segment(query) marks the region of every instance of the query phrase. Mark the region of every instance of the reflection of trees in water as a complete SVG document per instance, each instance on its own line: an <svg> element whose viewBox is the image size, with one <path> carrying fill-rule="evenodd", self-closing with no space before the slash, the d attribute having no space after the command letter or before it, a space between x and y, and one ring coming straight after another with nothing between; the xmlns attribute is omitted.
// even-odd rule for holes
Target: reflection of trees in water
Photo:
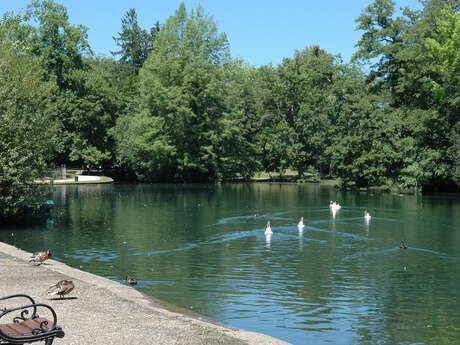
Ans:
<svg viewBox="0 0 460 345"><path fill-rule="evenodd" d="M59 247L56 255L68 263L99 274L123 280L127 271L137 278L141 290L174 304L220 319L228 318L240 304L246 318L261 312L256 308L275 310L287 317L283 325L293 332L302 331L308 337L315 333L322 339L330 339L331 334L353 334L357 344L369 344L381 342L396 343L405 341L418 342L449 343L459 321L460 299L456 287L459 270L453 259L441 253L456 253L460 245L454 227L460 223L459 202L454 198L448 202L436 197L403 196L384 194L372 196L366 193L337 193L334 189L316 185L255 184L194 185L88 185L55 187L57 211L62 212L51 231L42 232L37 242L43 248ZM274 233L267 251L264 233L266 220L273 218ZM343 207L334 220L329 209L330 199L338 200ZM373 211L369 234L362 216L363 207ZM297 227L298 216L304 216L306 226L301 237ZM409 245L408 251L400 251L399 244L402 239ZM308 227L313 221L320 232ZM443 230L437 234L440 223Z"/></svg>

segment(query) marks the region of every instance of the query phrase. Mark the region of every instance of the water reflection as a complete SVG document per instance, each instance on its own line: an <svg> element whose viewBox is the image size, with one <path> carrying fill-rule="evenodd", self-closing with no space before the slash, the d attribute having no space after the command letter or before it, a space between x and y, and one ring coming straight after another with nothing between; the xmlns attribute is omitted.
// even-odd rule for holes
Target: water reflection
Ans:
<svg viewBox="0 0 460 345"><path fill-rule="evenodd" d="M303 228L301 231L299 228L299 237L298 235L299 239L298 243L299 251L302 252L303 250L304 243Z"/></svg>
<svg viewBox="0 0 460 345"><path fill-rule="evenodd" d="M336 213L339 211L337 209L333 208L331 208L331 214L333 219L335 219L336 215Z"/></svg>
<svg viewBox="0 0 460 345"><path fill-rule="evenodd" d="M366 235L370 234L369 233L369 227L371 219L370 215L369 217L364 216L364 220Z"/></svg>
<svg viewBox="0 0 460 345"><path fill-rule="evenodd" d="M272 235L271 234L267 234L265 235L266 243L266 248L269 249L271 248L271 239Z"/></svg>
<svg viewBox="0 0 460 345"><path fill-rule="evenodd" d="M129 185L57 187L53 196L56 205L53 225L26 229L7 229L0 231L0 239L30 251L49 247L57 259L73 266L123 282L127 271L137 279L138 289L155 297L214 318L238 328L267 333L295 344L315 343L356 344L398 343L445 344L457 342L460 319L459 264L460 240L460 202L459 197L374 195L338 192L332 188L315 185L233 184L229 185ZM329 200L340 200L342 208L333 212L328 206ZM373 216L370 222L363 220L363 209L372 209ZM265 237L266 223L271 220L274 235ZM298 228L299 217L305 217L305 228ZM401 251L399 244L403 239L410 247Z"/></svg>

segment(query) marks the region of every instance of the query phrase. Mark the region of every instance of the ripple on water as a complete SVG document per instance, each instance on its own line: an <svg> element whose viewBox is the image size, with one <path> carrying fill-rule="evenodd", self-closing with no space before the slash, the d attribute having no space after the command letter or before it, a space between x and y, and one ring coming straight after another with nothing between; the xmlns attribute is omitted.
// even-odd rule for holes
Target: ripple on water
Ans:
<svg viewBox="0 0 460 345"><path fill-rule="evenodd" d="M99 188L58 189L56 206L57 216L53 226L38 230L15 231L14 244L32 252L37 244L55 249L56 257L67 263L121 282L127 270L138 280L137 288L150 295L244 329L266 333L295 344L377 344L440 343L440 334L453 344L459 339L460 305L457 284L460 271L456 230L458 226L458 198L426 202L428 196L406 197L344 193L320 186L242 185L212 187L149 185L110 186L111 190L98 199ZM338 200L344 207L333 215L328 207L330 198ZM274 234L267 243L264 231L267 220L271 220ZM365 208L370 211L372 218L367 224L362 217ZM305 228L300 233L297 226L300 217L304 217ZM401 239L410 246L408 250L398 249ZM11 242L10 230L6 236L0 231L3 240Z"/></svg>

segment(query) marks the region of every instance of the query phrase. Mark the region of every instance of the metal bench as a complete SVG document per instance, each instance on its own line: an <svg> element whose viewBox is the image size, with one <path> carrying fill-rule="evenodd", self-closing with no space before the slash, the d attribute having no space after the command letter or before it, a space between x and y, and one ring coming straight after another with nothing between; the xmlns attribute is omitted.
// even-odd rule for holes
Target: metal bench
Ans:
<svg viewBox="0 0 460 345"><path fill-rule="evenodd" d="M62 338L65 334L61 328L57 326L57 317L55 311L48 305L35 302L30 296L23 294L16 294L0 298L0 345L5 345L22 344L43 341L45 341L45 345L51 345L55 337ZM19 306L15 306L2 308L3 305L13 305L13 299L25 299L26 304ZM43 311L50 318L39 317L37 310Z"/></svg>

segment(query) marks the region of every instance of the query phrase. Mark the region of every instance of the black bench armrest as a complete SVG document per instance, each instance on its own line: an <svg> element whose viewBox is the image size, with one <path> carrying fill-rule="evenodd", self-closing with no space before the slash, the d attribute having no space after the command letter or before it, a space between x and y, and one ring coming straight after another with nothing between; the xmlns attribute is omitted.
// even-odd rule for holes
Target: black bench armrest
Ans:
<svg viewBox="0 0 460 345"><path fill-rule="evenodd" d="M10 308L6 308L0 309L0 344L2 344L1 339L11 342L15 344L20 344L38 341L50 338L59 337L63 337L64 333L61 328L57 326L57 316L53 308L48 305L40 303L31 303L26 305ZM41 310L43 309L47 310L47 314L51 313L52 317L52 320L39 317L36 310ZM14 295L0 298L0 302L3 300L15 297L25 297L30 301L34 302L32 298L26 295ZM12 316L13 323L2 323L2 317L12 313L14 314L6 318L10 320ZM18 316L13 317L16 311ZM32 312L29 318L28 316L31 310Z"/></svg>
<svg viewBox="0 0 460 345"><path fill-rule="evenodd" d="M1 301L7 300L15 298L21 298L26 299L27 304L35 304L35 302L33 298L28 295L24 294L13 294L15 295L11 295L3 297L0 298L0 311L4 311L8 309L5 308L1 309ZM36 306L34 309L33 307L33 312L30 318L36 317L34 316L37 315L37 311ZM0 319L3 315L5 314L1 314ZM29 312L27 311L25 314L26 314Z"/></svg>

